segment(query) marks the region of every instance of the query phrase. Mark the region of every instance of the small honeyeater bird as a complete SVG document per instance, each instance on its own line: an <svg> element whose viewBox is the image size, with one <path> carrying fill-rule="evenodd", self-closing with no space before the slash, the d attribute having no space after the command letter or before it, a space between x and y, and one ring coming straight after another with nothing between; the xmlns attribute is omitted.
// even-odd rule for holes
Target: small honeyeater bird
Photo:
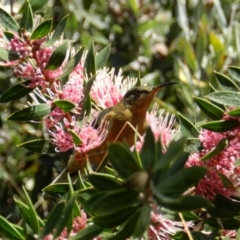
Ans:
<svg viewBox="0 0 240 240"><path fill-rule="evenodd" d="M90 150L87 154L87 158L93 166L97 166L101 163L106 155L107 147L107 143L112 142L126 142L129 146L133 146L135 138L136 128L138 133L142 136L145 132L147 128L147 124L146 119L147 110L153 99L156 93L164 87L169 85L176 84L176 82L168 82L153 87L147 86L142 86L134 87L127 92L119 103L104 110L98 115L94 126L96 128L106 121L110 121L109 131L106 137L102 143L97 148ZM67 170L70 174L78 171L84 168L86 164L86 159L82 159L79 162L75 157L77 156L72 156L69 161L67 166Z"/></svg>

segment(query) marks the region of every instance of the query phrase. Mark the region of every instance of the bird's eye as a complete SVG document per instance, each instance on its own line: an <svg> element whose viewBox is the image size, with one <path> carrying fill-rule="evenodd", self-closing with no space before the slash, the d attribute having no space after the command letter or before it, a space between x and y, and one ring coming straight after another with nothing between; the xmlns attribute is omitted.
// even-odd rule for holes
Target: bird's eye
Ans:
<svg viewBox="0 0 240 240"><path fill-rule="evenodd" d="M137 90L136 93L136 95L140 96L142 93L142 91L141 90Z"/></svg>

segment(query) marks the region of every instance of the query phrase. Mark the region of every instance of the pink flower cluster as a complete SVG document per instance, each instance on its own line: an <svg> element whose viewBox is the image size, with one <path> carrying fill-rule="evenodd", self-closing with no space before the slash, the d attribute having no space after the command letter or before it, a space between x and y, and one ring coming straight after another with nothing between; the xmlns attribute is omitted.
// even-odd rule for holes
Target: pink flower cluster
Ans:
<svg viewBox="0 0 240 240"><path fill-rule="evenodd" d="M220 133L207 130L202 130L200 134L199 139L202 145L202 149L199 153L195 153L191 154L186 165L188 167L198 165L206 167L208 171L204 178L200 180L195 189L196 193L206 197L207 198L213 200L218 195L222 195L226 197L230 197L232 195L239 195L236 189L238 186L238 176L240 172L240 167L237 166L236 163L240 156L240 128L238 127L232 130ZM211 158L207 160L201 160L205 155L215 148L222 139L225 139L227 142L225 149L216 155ZM227 180L228 184L225 184Z"/></svg>

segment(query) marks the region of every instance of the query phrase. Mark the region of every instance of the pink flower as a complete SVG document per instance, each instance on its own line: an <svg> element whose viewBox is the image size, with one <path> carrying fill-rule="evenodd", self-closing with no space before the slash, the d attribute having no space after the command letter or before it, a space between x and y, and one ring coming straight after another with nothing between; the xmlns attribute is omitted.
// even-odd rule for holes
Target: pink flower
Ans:
<svg viewBox="0 0 240 240"><path fill-rule="evenodd" d="M115 70L113 69L110 70L106 68L97 71L96 78L91 89L90 93L93 99L100 107L104 109L117 104L122 98L125 93L132 87L133 87L137 80L135 79L128 78L124 79L123 78L121 71L119 71L118 76L114 75Z"/></svg>

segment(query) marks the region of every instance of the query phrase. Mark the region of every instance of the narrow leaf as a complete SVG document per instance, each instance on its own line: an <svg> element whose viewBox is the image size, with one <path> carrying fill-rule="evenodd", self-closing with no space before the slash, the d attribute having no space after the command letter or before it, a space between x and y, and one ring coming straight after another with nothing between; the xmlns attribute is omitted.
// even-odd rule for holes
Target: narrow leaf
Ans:
<svg viewBox="0 0 240 240"><path fill-rule="evenodd" d="M59 236L66 225L66 224L68 221L72 213L72 210L74 206L75 201L75 197L72 197L68 202L64 210L63 210L61 218L59 219L56 227L56 231L54 233L53 237L55 238Z"/></svg>
<svg viewBox="0 0 240 240"><path fill-rule="evenodd" d="M240 116L240 108L237 108L228 112L226 113L231 116L236 116L236 117Z"/></svg>
<svg viewBox="0 0 240 240"><path fill-rule="evenodd" d="M45 69L48 70L55 70L59 68L62 64L64 61L67 54L68 46L68 42L66 41L58 47L52 54Z"/></svg>
<svg viewBox="0 0 240 240"><path fill-rule="evenodd" d="M240 104L240 93L236 92L224 91L220 91L218 92L214 92L208 95L207 94L207 98L216 103L225 105L230 106L239 106Z"/></svg>
<svg viewBox="0 0 240 240"><path fill-rule="evenodd" d="M75 54L73 58L70 59L64 67L63 70L63 72L59 78L63 78L69 75L75 68L79 63L82 57L84 50L84 48L80 48L76 54Z"/></svg>
<svg viewBox="0 0 240 240"><path fill-rule="evenodd" d="M54 103L54 104L59 107L66 113L71 111L76 105L72 102L67 100L62 100L58 99L52 102Z"/></svg>
<svg viewBox="0 0 240 240"><path fill-rule="evenodd" d="M30 32L31 32L33 25L33 14L31 6L29 2L30 1L25 1L23 8L22 17L20 24L20 27Z"/></svg>
<svg viewBox="0 0 240 240"><path fill-rule="evenodd" d="M206 123L201 125L202 128L207 129L214 132L224 132L230 130L231 130L236 127L240 125L240 122L235 120L218 120L220 121L215 121Z"/></svg>
<svg viewBox="0 0 240 240"><path fill-rule="evenodd" d="M193 124L187 119L182 115L179 113L178 112L178 117L180 125L181 133L182 131L183 136L192 138L197 137L198 137L199 133L199 132Z"/></svg>
<svg viewBox="0 0 240 240"><path fill-rule="evenodd" d="M65 194L69 192L69 184L67 183L56 183L52 185L49 185L42 190L45 194L46 193L51 196L55 198L59 198Z"/></svg>
<svg viewBox="0 0 240 240"><path fill-rule="evenodd" d="M238 87L231 79L224 75L220 73L215 71L215 74L219 84L223 90L230 91L239 91L239 88Z"/></svg>
<svg viewBox="0 0 240 240"><path fill-rule="evenodd" d="M19 25L18 24L12 16L10 15L1 8L0 9L0 25L7 30L14 31L12 32L17 32L19 28Z"/></svg>
<svg viewBox="0 0 240 240"><path fill-rule="evenodd" d="M76 147L77 146L78 146L82 144L83 142L79 136L79 135L76 134L73 130L69 129L68 132L69 133L71 134L73 141Z"/></svg>
<svg viewBox="0 0 240 240"><path fill-rule="evenodd" d="M223 138L225 139L220 140L216 147L214 148L201 158L200 160L205 161L210 159L218 154L222 151L227 147L229 143L228 139L227 139Z"/></svg>
<svg viewBox="0 0 240 240"><path fill-rule="evenodd" d="M16 146L18 147L22 147L30 151L45 154L56 153L55 148L57 147L53 145L49 142L49 139L34 139L36 140L27 141Z"/></svg>
<svg viewBox="0 0 240 240"><path fill-rule="evenodd" d="M32 106L31 106L27 108L20 110L16 112L15 112L8 117L7 120L27 121L34 120L39 120L43 117L50 113L51 109L51 106L48 104L40 104Z"/></svg>
<svg viewBox="0 0 240 240"><path fill-rule="evenodd" d="M111 45L110 44L108 45L99 52L96 57L96 68L97 70L103 68L105 65L106 67L106 64L108 60L110 53L111 49Z"/></svg>
<svg viewBox="0 0 240 240"><path fill-rule="evenodd" d="M87 75L89 77L96 74L96 62L95 55L96 55L95 53L94 44L92 43L89 50L88 51L85 62L85 66Z"/></svg>
<svg viewBox="0 0 240 240"><path fill-rule="evenodd" d="M13 224L7 221L4 217L0 216L0 231L2 235L9 239L23 240L26 239L24 235L23 230L16 225Z"/></svg>
<svg viewBox="0 0 240 240"><path fill-rule="evenodd" d="M33 88L26 87L30 82L31 81L26 81L22 83L20 83L10 88L3 93L0 98L0 103L4 103L12 101L17 100L25 96L34 90L33 89Z"/></svg>
<svg viewBox="0 0 240 240"><path fill-rule="evenodd" d="M211 218L206 219L204 222L213 227L218 229L231 230L235 230L240 228L240 221L234 218L223 218L225 219L221 218L220 220L216 218L211 217Z"/></svg>
<svg viewBox="0 0 240 240"><path fill-rule="evenodd" d="M115 143L113 144L109 144L108 148L109 156L111 162L113 167L121 177L126 178L130 176L132 174L140 170L141 170L137 162L133 153L125 146L119 143Z"/></svg>
<svg viewBox="0 0 240 240"><path fill-rule="evenodd" d="M228 71L233 78L238 82L240 82L240 68L235 66L229 66L228 69Z"/></svg>
<svg viewBox="0 0 240 240"><path fill-rule="evenodd" d="M55 227L57 224L59 222L55 220L61 218L62 212L64 208L64 202L61 202L56 205L55 206L49 215L45 224L45 225L41 231L38 237L41 239L48 234L52 232L52 231Z"/></svg>
<svg viewBox="0 0 240 240"><path fill-rule="evenodd" d="M44 46L47 47L51 46L52 45L60 38L64 31L68 17L68 15L66 16L60 21L55 30L51 38L46 42Z"/></svg>
<svg viewBox="0 0 240 240"><path fill-rule="evenodd" d="M80 240L93 239L99 235L103 230L103 229L99 227L94 224L90 224L92 225L89 225L85 228L79 232L74 236L69 239L71 240Z"/></svg>
<svg viewBox="0 0 240 240"><path fill-rule="evenodd" d="M47 20L43 22L33 31L33 32L30 38L30 39L34 40L39 39L44 37L48 34L49 34L52 28L52 20Z"/></svg>
<svg viewBox="0 0 240 240"><path fill-rule="evenodd" d="M199 107L203 112L205 114L209 117L213 119L213 120L217 120L222 119L224 112L222 109L211 103L201 98L195 97L194 98L197 103Z"/></svg>
<svg viewBox="0 0 240 240"><path fill-rule="evenodd" d="M4 49L6 48L0 47L0 60L2 60L6 62L9 61L9 54L8 50Z"/></svg>

